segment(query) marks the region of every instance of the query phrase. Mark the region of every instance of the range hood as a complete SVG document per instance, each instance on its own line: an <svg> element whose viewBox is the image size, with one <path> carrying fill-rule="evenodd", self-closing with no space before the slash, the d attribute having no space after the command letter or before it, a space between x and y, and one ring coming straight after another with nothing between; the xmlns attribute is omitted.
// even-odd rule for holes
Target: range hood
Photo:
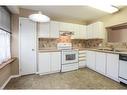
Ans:
<svg viewBox="0 0 127 95"><path fill-rule="evenodd" d="M63 36L70 36L74 35L74 32L68 31L60 31L60 35Z"/></svg>

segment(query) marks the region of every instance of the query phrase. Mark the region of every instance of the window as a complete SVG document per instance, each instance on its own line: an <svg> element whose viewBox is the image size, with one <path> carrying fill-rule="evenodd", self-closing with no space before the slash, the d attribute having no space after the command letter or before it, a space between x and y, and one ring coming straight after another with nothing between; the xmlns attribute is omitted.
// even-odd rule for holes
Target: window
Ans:
<svg viewBox="0 0 127 95"><path fill-rule="evenodd" d="M5 61L6 61L11 58L10 49L10 33L9 33L5 31L0 29L0 64L4 62Z"/></svg>

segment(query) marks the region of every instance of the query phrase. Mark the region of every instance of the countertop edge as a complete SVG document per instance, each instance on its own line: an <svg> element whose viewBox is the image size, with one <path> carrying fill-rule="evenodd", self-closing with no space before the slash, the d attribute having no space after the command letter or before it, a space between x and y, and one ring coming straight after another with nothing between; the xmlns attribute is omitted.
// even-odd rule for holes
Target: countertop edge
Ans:
<svg viewBox="0 0 127 95"><path fill-rule="evenodd" d="M93 51L106 53L119 54L127 54L127 52L121 52L113 51L103 50L99 50L96 48L75 48L73 49L78 49L80 51L86 50L87 51ZM61 50L55 49L42 49L37 51L38 53L45 52L61 52Z"/></svg>

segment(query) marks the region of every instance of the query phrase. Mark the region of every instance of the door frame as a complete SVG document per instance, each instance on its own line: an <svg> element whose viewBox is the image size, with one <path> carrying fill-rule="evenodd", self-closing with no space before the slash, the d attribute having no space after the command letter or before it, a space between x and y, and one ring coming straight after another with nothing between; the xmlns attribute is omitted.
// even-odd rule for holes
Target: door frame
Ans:
<svg viewBox="0 0 127 95"><path fill-rule="evenodd" d="M19 39L18 43L19 41L18 46L19 47L18 50L19 55L18 53L19 59L19 76L25 75L26 74L22 74L21 69L21 49L20 51L21 47L20 49L21 43L21 39L20 41L21 37L21 33L20 28L21 30L20 25L21 27L20 22L21 24L20 20L23 19L28 19L29 21L29 18L21 17L19 17L19 30L18 41ZM35 60L36 63L34 65L35 72L34 72L36 75L37 71L37 43L36 45L37 41L37 34L38 33L35 33L35 51L36 55ZM37 25L37 24L35 21L35 26L38 26ZM37 28L38 27L36 27L36 31L37 32Z"/></svg>

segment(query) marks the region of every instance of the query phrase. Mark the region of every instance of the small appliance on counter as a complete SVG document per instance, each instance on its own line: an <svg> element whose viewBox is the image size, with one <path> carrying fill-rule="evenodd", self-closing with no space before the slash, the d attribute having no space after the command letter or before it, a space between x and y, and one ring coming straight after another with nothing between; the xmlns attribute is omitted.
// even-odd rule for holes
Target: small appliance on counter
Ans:
<svg viewBox="0 0 127 95"><path fill-rule="evenodd" d="M62 61L61 68L61 72L64 72L78 69L78 50L76 49L72 49L72 44L70 43L58 43L57 46L58 49L61 50L62 50Z"/></svg>

